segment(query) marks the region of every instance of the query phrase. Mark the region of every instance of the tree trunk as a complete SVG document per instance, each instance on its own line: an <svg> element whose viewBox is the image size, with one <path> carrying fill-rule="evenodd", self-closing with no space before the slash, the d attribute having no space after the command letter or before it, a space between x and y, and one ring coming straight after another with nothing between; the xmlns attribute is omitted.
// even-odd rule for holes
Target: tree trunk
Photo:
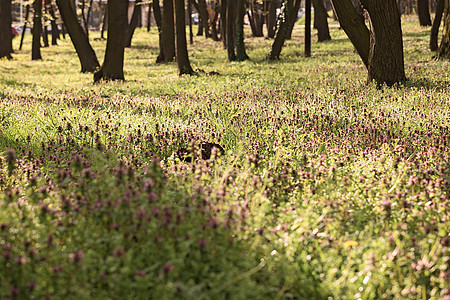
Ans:
<svg viewBox="0 0 450 300"><path fill-rule="evenodd" d="M217 22L219 13L216 5L216 7L213 13L214 14L211 21L211 36L214 41L220 41L219 36L218 38L217 26Z"/></svg>
<svg viewBox="0 0 450 300"><path fill-rule="evenodd" d="M193 42L193 36L192 19L192 5L191 0L188 0L188 13L189 31L189 37L190 43L192 46Z"/></svg>
<svg viewBox="0 0 450 300"><path fill-rule="evenodd" d="M152 7L149 3L148 5L147 21L147 32L149 32L151 27L151 15Z"/></svg>
<svg viewBox="0 0 450 300"><path fill-rule="evenodd" d="M107 27L108 12L108 5L106 4L103 14L102 25L100 37L102 39L104 39L104 34Z"/></svg>
<svg viewBox="0 0 450 300"><path fill-rule="evenodd" d="M12 33L11 26L12 22L11 11L11 0L0 0L0 58L6 57L10 60L12 58L11 53L13 53L12 42Z"/></svg>
<svg viewBox="0 0 450 300"><path fill-rule="evenodd" d="M234 0L230 0L228 1L227 2L227 30L226 28L227 36L227 47L228 57L229 61L234 61L236 60L235 47L234 28L235 20L235 2Z"/></svg>
<svg viewBox="0 0 450 300"><path fill-rule="evenodd" d="M364 19L360 16L350 0L332 0L333 7L336 14L340 23L340 25L347 35L361 58L367 69L368 67L368 62L370 47L370 33L368 29L365 24Z"/></svg>
<svg viewBox="0 0 450 300"><path fill-rule="evenodd" d="M33 24L32 51L32 60L41 60L42 58L40 49L41 47L40 41L42 30L42 1L40 0L34 0L33 6L34 10Z"/></svg>
<svg viewBox="0 0 450 300"><path fill-rule="evenodd" d="M306 0L305 3L305 53L304 51L305 57L310 57L311 55L311 0Z"/></svg>
<svg viewBox="0 0 450 300"><path fill-rule="evenodd" d="M290 14L291 16L288 30L287 39L291 39L293 29L297 20L298 11L299 11L301 3L301 0L295 0L295 2L292 9Z"/></svg>
<svg viewBox="0 0 450 300"><path fill-rule="evenodd" d="M21 39L20 43L19 50L22 50L23 43L25 34L26 32L27 26L29 22L28 21L30 10L30 5L27 5L26 7L25 18L25 22L22 31ZM1 17L0 19L1 21Z"/></svg>
<svg viewBox="0 0 450 300"><path fill-rule="evenodd" d="M445 58L450 59L450 0L445 0L444 18L443 35L440 46L439 51L439 58Z"/></svg>
<svg viewBox="0 0 450 300"><path fill-rule="evenodd" d="M373 31L371 34L370 48L368 62L368 83L374 80L378 84L387 83L385 84L392 85L406 79L404 64L401 23L400 16L395 0L361 0L362 4L369 14Z"/></svg>
<svg viewBox="0 0 450 300"><path fill-rule="evenodd" d="M437 4L435 16L431 30L430 37L430 50L432 51L436 51L439 49L438 44L438 34L443 14L445 4L445 0L437 0Z"/></svg>
<svg viewBox="0 0 450 300"><path fill-rule="evenodd" d="M236 24L236 59L239 61L243 61L248 59L249 58L247 54L246 53L244 39L244 19L243 21L245 14L245 4L244 0L237 0Z"/></svg>
<svg viewBox="0 0 450 300"><path fill-rule="evenodd" d="M160 63L164 62L164 49L162 39L162 20L161 11L159 3L159 0L154 0L156 1L152 1L154 16L158 31L159 43L159 47L160 51L156 60L156 63Z"/></svg>
<svg viewBox="0 0 450 300"><path fill-rule="evenodd" d="M417 11L419 18L419 22L421 26L431 26L431 19L429 9L429 1L427 0L417 0Z"/></svg>
<svg viewBox="0 0 450 300"><path fill-rule="evenodd" d="M175 5L176 27L176 45L177 63L180 76L184 74L192 75L194 72L190 64L188 55L186 35L185 14L185 5L184 0L174 0Z"/></svg>
<svg viewBox="0 0 450 300"><path fill-rule="evenodd" d="M203 25L203 28L205 32L205 38L207 38L211 37L209 30L209 18L207 9L206 5L207 5L205 0L198 0L198 10L201 18L200 18Z"/></svg>
<svg viewBox="0 0 450 300"><path fill-rule="evenodd" d="M290 21L290 9L292 6L292 1L294 0L286 0L286 1L283 6L282 16L281 23L278 30L270 52L267 58L267 59L272 60L278 60L283 46L288 34L288 32Z"/></svg>
<svg viewBox="0 0 450 300"><path fill-rule="evenodd" d="M55 11L53 5L50 0L46 0L47 2L47 9L49 13L51 20L52 38L52 45L57 45L57 41L59 38L59 30L56 21L56 16Z"/></svg>
<svg viewBox="0 0 450 300"><path fill-rule="evenodd" d="M164 63L172 62L175 57L175 39L174 16L174 11L173 0L163 0L163 6L162 29L162 43L164 55Z"/></svg>
<svg viewBox="0 0 450 300"><path fill-rule="evenodd" d="M132 16L130 23L127 27L125 43L126 48L127 47L131 47L131 42L136 28L138 24L139 18L141 14L141 0L136 0Z"/></svg>
<svg viewBox="0 0 450 300"><path fill-rule="evenodd" d="M224 50L225 49L227 48L227 38L226 34L227 30L226 31L227 21L226 23L227 17L227 0L221 0L221 11L220 15L221 15L220 19L221 25L221 33Z"/></svg>
<svg viewBox="0 0 450 300"><path fill-rule="evenodd" d="M56 0L63 22L68 31L70 37L76 51L81 64L81 72L93 72L99 67L99 63L96 55L93 49L90 44L88 39L83 29L78 21L76 16L69 1L70 0Z"/></svg>
<svg viewBox="0 0 450 300"><path fill-rule="evenodd" d="M316 27L318 31L318 41L321 42L328 40L331 40L327 19L328 16L324 5L323 0L313 0L314 13L316 22Z"/></svg>
<svg viewBox="0 0 450 300"><path fill-rule="evenodd" d="M276 15L276 10L278 5L278 1L276 0L271 0L269 1L268 12L267 24L268 36L270 38L274 38L275 36L276 28L277 24Z"/></svg>
<svg viewBox="0 0 450 300"><path fill-rule="evenodd" d="M128 22L128 0L108 0L108 33L105 57L103 65L99 71L94 74L94 82L101 80L99 79L110 80L125 80L123 71L125 42L125 33Z"/></svg>

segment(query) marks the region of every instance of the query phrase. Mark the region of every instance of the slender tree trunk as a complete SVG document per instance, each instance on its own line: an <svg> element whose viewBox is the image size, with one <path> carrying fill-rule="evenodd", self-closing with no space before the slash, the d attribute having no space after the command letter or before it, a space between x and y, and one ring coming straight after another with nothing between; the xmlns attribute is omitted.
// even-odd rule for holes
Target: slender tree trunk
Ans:
<svg viewBox="0 0 450 300"><path fill-rule="evenodd" d="M89 28L90 20L93 4L93 0L90 0L89 6L86 18L87 23L86 24L86 28L87 36L89 39Z"/></svg>
<svg viewBox="0 0 450 300"><path fill-rule="evenodd" d="M233 0L228 0L227 3L227 30L226 28L227 34L227 47L228 57L229 61L234 61L236 60L235 47L234 27L235 21L235 1Z"/></svg>
<svg viewBox="0 0 450 300"><path fill-rule="evenodd" d="M205 32L205 38L207 38L211 37L209 30L209 18L207 9L207 5L205 0L198 0L198 8L200 16L201 21Z"/></svg>
<svg viewBox="0 0 450 300"><path fill-rule="evenodd" d="M437 0L437 4L435 16L431 30L430 37L430 50L432 51L436 51L439 49L438 44L438 34L443 14L445 4L445 0Z"/></svg>
<svg viewBox="0 0 450 300"><path fill-rule="evenodd" d="M192 19L192 5L191 1L193 0L188 0L188 13L189 31L189 37L190 43L192 46L193 42L193 36Z"/></svg>
<svg viewBox="0 0 450 300"><path fill-rule="evenodd" d="M123 70L124 61L125 39L126 27L128 23L128 0L108 0L108 35L105 56L104 63L98 72L94 74L94 83L101 79L109 81L110 80L125 80Z"/></svg>
<svg viewBox="0 0 450 300"><path fill-rule="evenodd" d="M247 54L246 53L244 39L244 22L245 8L245 4L244 0L237 0L236 24L236 59L239 61L243 61L248 59L249 58Z"/></svg>
<svg viewBox="0 0 450 300"><path fill-rule="evenodd" d="M311 55L311 0L305 0L305 53L305 57L310 57Z"/></svg>
<svg viewBox="0 0 450 300"><path fill-rule="evenodd" d="M32 50L32 60L41 60L42 58L40 49L41 47L40 41L42 29L42 1L40 0L34 0L33 8L34 7L33 27Z"/></svg>
<svg viewBox="0 0 450 300"><path fill-rule="evenodd" d="M289 28L290 20L290 8L292 8L292 0L286 0L283 6L282 16L280 22L279 28L276 34L275 39L272 45L272 47L267 59L271 60L275 60L279 59L281 52L282 48L287 37Z"/></svg>
<svg viewBox="0 0 450 300"><path fill-rule="evenodd" d="M163 7L162 30L162 41L164 56L164 61L165 63L174 61L175 55L175 39L174 16L174 11L173 0L163 0Z"/></svg>
<svg viewBox="0 0 450 300"><path fill-rule="evenodd" d="M247 13L248 18L251 28L253 38L254 37L258 37L258 31L256 27L255 18L252 10L248 10ZM229 0L232 1L234 0Z"/></svg>
<svg viewBox="0 0 450 300"><path fill-rule="evenodd" d="M78 21L76 16L70 4L69 0L56 0L63 22L68 31L69 35L79 58L81 66L81 72L93 72L99 67L99 63L96 55L93 49L90 44L85 32Z"/></svg>
<svg viewBox="0 0 450 300"><path fill-rule="evenodd" d="M127 27L126 35L126 39L125 46L127 47L131 47L131 42L136 28L138 24L139 18L141 14L141 0L136 0L132 16L130 23Z"/></svg>
<svg viewBox="0 0 450 300"><path fill-rule="evenodd" d="M155 0L152 4L153 4L153 9L155 20L157 26L158 32L159 42L159 46L160 52L156 60L156 63L160 63L164 62L164 49L162 41L162 20L161 11L159 3L159 0Z"/></svg>
<svg viewBox="0 0 450 300"><path fill-rule="evenodd" d="M362 4L369 14L373 30L371 37L368 65L368 83L374 80L378 84L385 83L389 85L397 83L406 79L404 64L401 23L399 12L395 0L361 0Z"/></svg>
<svg viewBox="0 0 450 300"><path fill-rule="evenodd" d="M107 26L108 12L108 4L106 4L103 14L102 26L101 31L100 37L101 39L105 39L104 34L106 30Z"/></svg>
<svg viewBox="0 0 450 300"><path fill-rule="evenodd" d="M419 18L419 22L421 26L431 26L431 19L429 9L429 1L427 0L417 0L417 11Z"/></svg>
<svg viewBox="0 0 450 300"><path fill-rule="evenodd" d="M221 11L220 15L221 29L221 33L224 50L225 49L227 48L227 38L226 34L227 30L227 6L227 0L221 0Z"/></svg>
<svg viewBox="0 0 450 300"><path fill-rule="evenodd" d="M47 5L47 9L49 13L51 19L52 39L52 45L57 45L57 41L59 38L59 30L56 21L56 16L55 11L53 5L50 0L45 0L49 3L45 4Z"/></svg>
<svg viewBox="0 0 450 300"><path fill-rule="evenodd" d="M313 0L314 12L315 19L317 23L316 27L318 31L318 41L321 42L328 40L331 40L327 19L328 16L324 5L323 0Z"/></svg>
<svg viewBox="0 0 450 300"><path fill-rule="evenodd" d="M214 41L220 41L219 36L218 38L217 26L217 22L219 13L216 6L215 10L214 11L214 15L211 21L211 36Z"/></svg>
<svg viewBox="0 0 450 300"><path fill-rule="evenodd" d="M48 28L45 20L43 24L43 26L44 24L42 33L43 41L43 46L44 48L49 47L48 32Z"/></svg>
<svg viewBox="0 0 450 300"><path fill-rule="evenodd" d="M444 18L443 35L440 46L439 51L439 58L443 58L450 59L450 0L445 0Z"/></svg>
<svg viewBox="0 0 450 300"><path fill-rule="evenodd" d="M149 3L148 7L147 22L147 32L149 32L151 27L151 15L152 7Z"/></svg>
<svg viewBox="0 0 450 300"><path fill-rule="evenodd" d="M0 0L0 58L6 57L10 60L12 58L11 53L13 53L12 42L12 33L11 26L12 22L11 11L11 0Z"/></svg>
<svg viewBox="0 0 450 300"><path fill-rule="evenodd" d="M332 0L333 7L336 14L340 23L341 28L343 29L349 38L362 60L365 66L368 68L368 62L370 47L370 32L366 26L363 18L357 11L350 0Z"/></svg>
<svg viewBox="0 0 450 300"><path fill-rule="evenodd" d="M176 44L177 62L179 73L179 75L187 74L190 75L195 74L190 64L188 54L186 36L185 13L185 5L184 0L174 0L175 7L176 23Z"/></svg>
<svg viewBox="0 0 450 300"><path fill-rule="evenodd" d="M26 6L25 19L25 23L22 30L21 40L20 43L19 50L23 50L22 49L24 38L27 28L29 21L28 22L30 10L30 5L28 5Z"/></svg>
<svg viewBox="0 0 450 300"><path fill-rule="evenodd" d="M271 0L269 1L268 12L267 24L268 36L270 38L274 38L275 36L277 22L276 17L276 12L278 1L276 0Z"/></svg>
<svg viewBox="0 0 450 300"><path fill-rule="evenodd" d="M291 10L291 16L288 30L287 39L291 39L293 29L297 20L298 11L299 11L301 3L301 0L294 0L294 4L292 9Z"/></svg>

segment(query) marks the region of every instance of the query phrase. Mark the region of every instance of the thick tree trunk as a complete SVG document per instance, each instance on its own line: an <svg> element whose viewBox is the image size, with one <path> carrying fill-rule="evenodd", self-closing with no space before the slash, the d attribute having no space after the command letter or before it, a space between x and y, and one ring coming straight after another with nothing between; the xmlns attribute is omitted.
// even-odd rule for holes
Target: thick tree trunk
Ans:
<svg viewBox="0 0 450 300"><path fill-rule="evenodd" d="M445 0L444 18L443 35L440 46L439 51L439 58L443 58L450 59L450 0Z"/></svg>
<svg viewBox="0 0 450 300"><path fill-rule="evenodd" d="M419 22L421 26L431 26L431 19L429 9L429 1L427 0L417 0L417 11L419 18Z"/></svg>
<svg viewBox="0 0 450 300"><path fill-rule="evenodd" d="M175 57L175 39L174 16L174 11L173 0L164 0L163 3L162 31L162 41L164 56L164 63L172 62Z"/></svg>
<svg viewBox="0 0 450 300"><path fill-rule="evenodd" d="M12 59L11 53L13 53L12 42L12 33L11 26L12 22L11 13L11 0L0 0L0 58L7 57L8 59Z"/></svg>
<svg viewBox="0 0 450 300"><path fill-rule="evenodd" d="M385 83L389 85L397 83L406 79L404 64L401 23L399 12L395 0L361 0L362 4L369 14L373 30L371 36L370 49L368 63L368 82L374 81L378 84Z"/></svg>
<svg viewBox="0 0 450 300"><path fill-rule="evenodd" d="M437 0L437 4L435 16L431 30L430 37L430 50L432 51L436 51L439 49L438 44L438 34L443 14L445 4L445 0Z"/></svg>
<svg viewBox="0 0 450 300"><path fill-rule="evenodd" d="M41 48L40 40L42 31L42 1L40 0L34 0L33 7L34 8L33 27L32 34L33 32L32 45L32 60L38 60L42 59L40 48Z"/></svg>
<svg viewBox="0 0 450 300"><path fill-rule="evenodd" d="M229 61L234 61L236 60L235 47L234 27L235 21L235 1L233 0L229 0L227 4L227 30L226 28L227 36L227 49L228 57Z"/></svg>
<svg viewBox="0 0 450 300"><path fill-rule="evenodd" d="M368 29L365 24L364 19L360 16L350 0L332 0L333 7L336 14L340 23L340 25L347 35L361 58L365 66L368 68L368 62L370 47L370 33Z"/></svg>
<svg viewBox="0 0 450 300"><path fill-rule="evenodd" d="M328 16L324 5L323 0L313 0L314 13L316 24L316 28L318 31L318 41L321 42L328 40L331 40L327 19Z"/></svg>
<svg viewBox="0 0 450 300"><path fill-rule="evenodd" d="M270 38L274 38L275 36L276 28L277 24L276 15L276 10L278 5L278 1L276 0L271 0L269 1L268 10L267 24L268 36Z"/></svg>
<svg viewBox="0 0 450 300"><path fill-rule="evenodd" d="M245 8L245 4L244 0L237 0L236 24L236 59L239 61L243 61L248 59L249 58L247 54L246 53L244 39L244 22Z"/></svg>
<svg viewBox="0 0 450 300"><path fill-rule="evenodd" d="M226 23L227 17L227 0L221 0L221 10L220 15L221 15L220 19L221 25L221 33L224 50L225 49L227 48L227 35L226 37L227 29L227 21Z"/></svg>
<svg viewBox="0 0 450 300"><path fill-rule="evenodd" d="M128 23L128 0L108 0L108 35L105 56L103 65L99 71L94 74L94 82L101 80L99 79L110 80L125 80L123 70L124 60L125 38L126 27Z"/></svg>
<svg viewBox="0 0 450 300"><path fill-rule="evenodd" d="M127 47L131 47L131 42L136 28L138 24L139 18L141 14L141 0L136 0L132 16L130 23L127 27L125 43L126 48Z"/></svg>
<svg viewBox="0 0 450 300"><path fill-rule="evenodd" d="M190 75L195 74L190 64L188 55L186 35L185 14L185 5L184 0L174 0L175 5L176 25L176 46L177 62L179 73L179 75L187 74Z"/></svg>
<svg viewBox="0 0 450 300"><path fill-rule="evenodd" d="M90 44L88 39L83 29L79 23L70 3L69 0L57 0L57 4L64 24L67 29L72 42L76 51L81 64L81 72L93 72L99 67L99 63L96 55L93 49Z"/></svg>
<svg viewBox="0 0 450 300"><path fill-rule="evenodd" d="M285 41L287 37L289 28L290 20L290 8L292 8L292 0L286 0L283 6L282 16L281 23L278 30L270 52L267 59L271 60L275 60L279 59L280 54Z"/></svg>

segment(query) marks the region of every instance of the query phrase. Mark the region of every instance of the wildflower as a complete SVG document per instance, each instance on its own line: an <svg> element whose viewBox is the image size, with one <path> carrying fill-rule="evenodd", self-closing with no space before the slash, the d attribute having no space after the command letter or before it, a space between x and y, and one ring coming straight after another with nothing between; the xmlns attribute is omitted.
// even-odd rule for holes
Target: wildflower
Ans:
<svg viewBox="0 0 450 300"><path fill-rule="evenodd" d="M356 246L358 245L358 242L353 240L346 240L348 241L344 242L342 246L344 247L342 248L346 248Z"/></svg>

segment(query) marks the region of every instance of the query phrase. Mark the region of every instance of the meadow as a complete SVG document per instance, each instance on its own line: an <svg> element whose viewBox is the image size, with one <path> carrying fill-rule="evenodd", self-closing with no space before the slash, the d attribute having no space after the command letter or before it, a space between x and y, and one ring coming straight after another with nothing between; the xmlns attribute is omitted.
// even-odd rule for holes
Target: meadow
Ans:
<svg viewBox="0 0 450 300"><path fill-rule="evenodd" d="M416 19L408 16L402 21L407 82L391 87L366 84L366 70L343 31L332 21L331 41L318 44L313 30L312 58L303 57L303 30L297 26L282 52L281 61L265 61L272 40L246 37L249 61L229 63L221 44L198 36L189 48L191 63L199 75L178 77L176 64L155 65L158 49L156 29L137 30L132 46L125 54L125 82L93 84L93 75L80 73L79 62L68 37L57 46L42 49L43 61L31 61L31 37L26 38L23 50L14 55L14 60L0 62L0 299L449 299L450 261L450 99L450 62L434 60L428 46L430 28L420 28ZM191 148L197 158L199 145L205 141L221 144L226 153L186 163L177 156L178 148ZM93 32L90 40L102 62L106 43Z"/></svg>

